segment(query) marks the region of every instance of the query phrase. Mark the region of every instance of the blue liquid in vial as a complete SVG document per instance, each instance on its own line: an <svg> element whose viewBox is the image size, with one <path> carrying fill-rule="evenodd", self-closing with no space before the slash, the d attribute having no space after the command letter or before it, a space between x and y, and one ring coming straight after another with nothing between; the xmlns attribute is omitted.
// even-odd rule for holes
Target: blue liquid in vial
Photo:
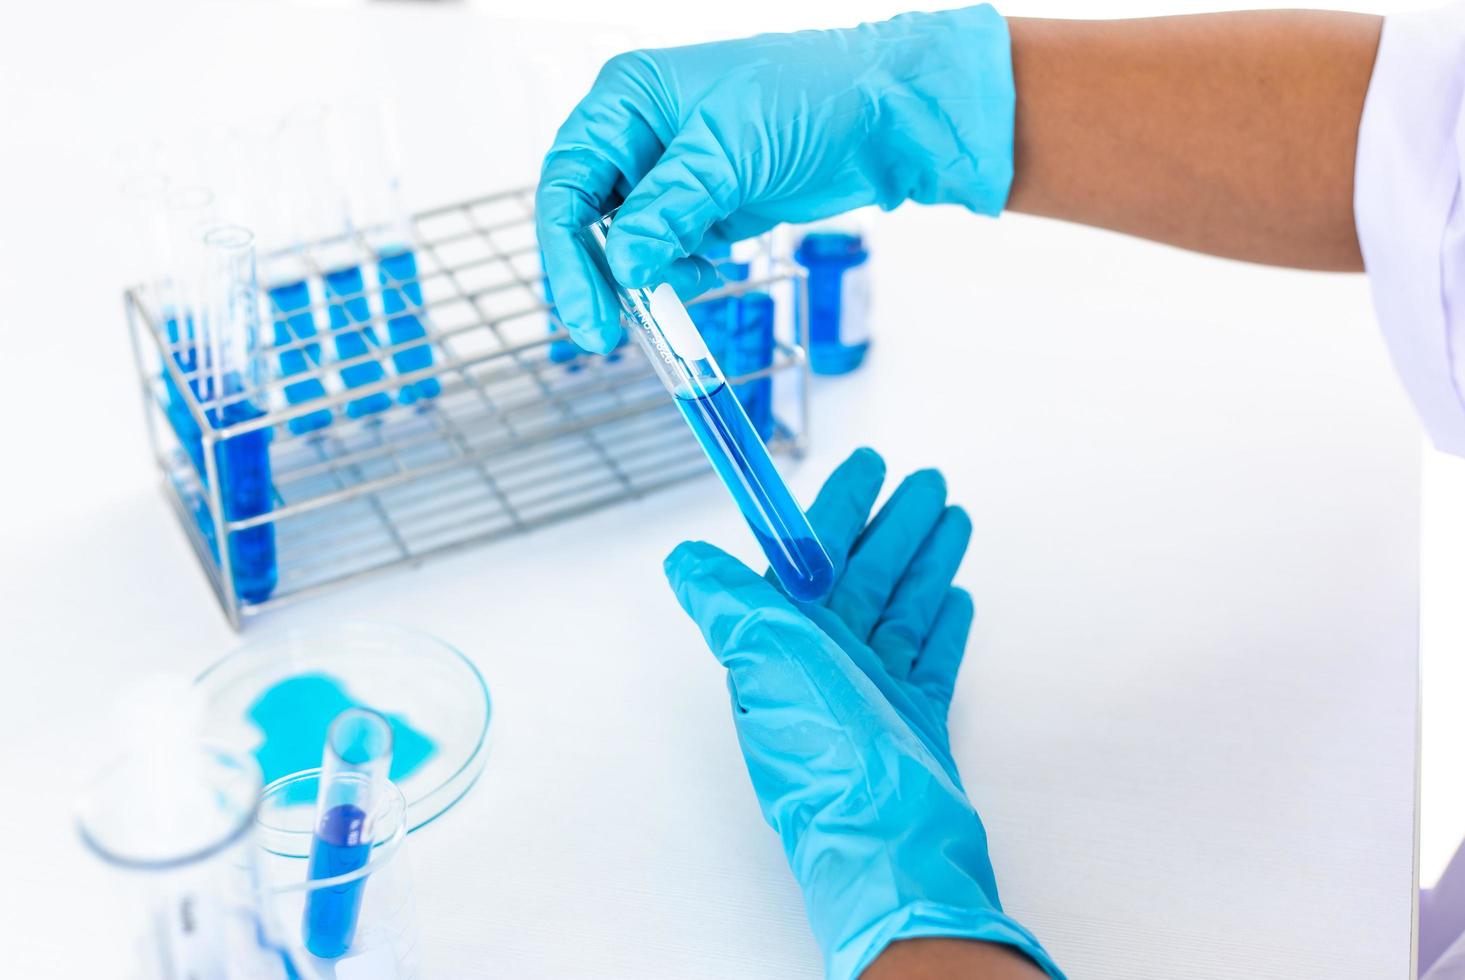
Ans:
<svg viewBox="0 0 1465 980"><path fill-rule="evenodd" d="M330 299L330 323L334 334L337 358L345 360L368 354L378 343L370 324L370 313L361 270L357 267L348 267L325 274L326 293ZM349 389L382 381L386 375L381 364L373 359L340 369L341 379ZM379 392L347 403L346 410L349 417L356 418L383 411L391 407L392 399L386 392ZM353 323L364 324L360 330L343 329Z"/></svg>
<svg viewBox="0 0 1465 980"><path fill-rule="evenodd" d="M298 281L275 286L268 291L274 310L273 323L275 344L282 346L297 340L304 340L317 336L307 282ZM280 371L283 378L304 373L321 364L320 344L312 343L280 353ZM285 384L284 391L287 402L291 405L326 397L324 384L316 377ZM330 409L322 409L288 421L290 432L304 434L328 426L333 418Z"/></svg>
<svg viewBox="0 0 1465 980"><path fill-rule="evenodd" d="M421 309L423 300L414 253L410 249L400 248L382 252L378 257L378 276L382 289L382 305L387 318L389 343L395 345L426 337L426 330L413 310ZM434 361L431 347L425 343L392 354L394 366L399 374L421 370L430 367ZM404 404L437 396L442 389L438 378L427 378L403 386L398 399Z"/></svg>
<svg viewBox="0 0 1465 980"><path fill-rule="evenodd" d="M270 431L262 428L217 442L215 453L226 520L237 521L268 513L272 508L272 485L269 454ZM277 584L278 573L273 522L230 533L228 545L236 595L245 602L261 602L268 598ZM208 414L211 425L221 428L260 418L264 413L246 400L225 405L222 409L211 409Z"/></svg>
<svg viewBox="0 0 1465 980"><path fill-rule="evenodd" d="M833 565L780 475L729 386L721 385L711 393L695 397L675 397L678 406L760 544L780 582L792 597L801 601L814 601L827 594L834 582Z"/></svg>
<svg viewBox="0 0 1465 980"><path fill-rule="evenodd" d="M304 945L313 955L323 958L338 958L348 950L354 938L366 878L362 877L338 886L308 891L303 924ZM322 816L313 838L309 861L308 880L320 880L346 874L364 867L370 858L371 842L361 839L366 813L352 804L341 804L328 809Z"/></svg>
<svg viewBox="0 0 1465 980"><path fill-rule="evenodd" d="M846 276L869 259L860 235L837 232L811 232L803 238L794 253L794 259L808 271L808 339L811 371L821 375L837 375L850 372L860 365L868 351L869 341L862 335L851 344L847 335L855 317L864 317L865 310L844 310Z"/></svg>

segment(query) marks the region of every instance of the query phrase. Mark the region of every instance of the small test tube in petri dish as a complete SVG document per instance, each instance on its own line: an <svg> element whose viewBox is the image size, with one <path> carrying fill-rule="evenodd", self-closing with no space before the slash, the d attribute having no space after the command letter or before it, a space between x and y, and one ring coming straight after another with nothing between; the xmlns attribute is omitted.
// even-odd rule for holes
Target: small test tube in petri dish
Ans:
<svg viewBox="0 0 1465 980"><path fill-rule="evenodd" d="M365 866L371 858L375 829L374 825L390 769L393 749L391 726L381 715L365 709L351 708L338 715L329 728L319 781L316 823L309 860L308 877L313 881L347 876ZM302 926L304 946L315 956L330 960L344 955L353 945L366 879L358 877L340 884L311 891L307 899Z"/></svg>
<svg viewBox="0 0 1465 980"><path fill-rule="evenodd" d="M619 301L627 329L646 356L671 395L767 556L773 571L790 596L801 601L815 601L829 592L834 580L833 564L805 515L775 467L768 452L674 289L665 283L652 288L629 289L619 284L610 270L605 248L606 238L614 218L614 210L579 231L578 236L587 253Z"/></svg>

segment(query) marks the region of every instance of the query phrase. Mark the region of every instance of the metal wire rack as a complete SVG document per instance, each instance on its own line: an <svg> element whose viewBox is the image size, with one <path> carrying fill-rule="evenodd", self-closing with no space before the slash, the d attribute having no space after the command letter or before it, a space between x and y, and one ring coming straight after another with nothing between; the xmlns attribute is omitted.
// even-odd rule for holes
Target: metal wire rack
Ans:
<svg viewBox="0 0 1465 980"><path fill-rule="evenodd" d="M301 338L261 345L261 363L277 366L250 393L211 400L199 397L151 289L130 288L125 299L151 444L164 489L230 623L239 630L248 618L366 576L539 527L656 491L711 472L701 451L639 351L630 347L610 357L550 358L550 345L568 339L545 298L533 220L533 188L519 188L423 212L410 219L422 300L413 309L432 351L432 366L400 374L391 356L425 340L373 347L358 357L330 360L286 378L278 369L281 354L307 346ZM218 444L268 428L271 509L248 519L226 520L215 453ZM807 435L807 362L803 345L777 341L771 366L730 380L736 386L767 377L774 381L776 426L770 449L799 455ZM273 524L278 581L267 599L246 602L236 594L229 536L265 524ZM774 258L768 275L732 284L702 300L758 289L773 291L787 304L807 302L802 271L789 260ZM181 397L201 433L203 473L170 419L169 400ZM365 322L329 327L329 301L317 300L310 311L321 331L307 342L329 350L340 330L362 331ZM243 396L265 409L258 417L219 428L210 422L228 402ZM340 370L371 360L382 366L382 381L347 389L340 381ZM343 406L378 392L392 396L390 410L350 419ZM314 378L325 388L321 397L288 405L283 388ZM427 378L439 380L437 396L400 405L399 391ZM332 413L328 427L297 435L288 423L324 409ZM365 285L375 336L386 337L378 285ZM366 263L375 260L363 239L353 241ZM268 325L274 312L262 293L261 320Z"/></svg>

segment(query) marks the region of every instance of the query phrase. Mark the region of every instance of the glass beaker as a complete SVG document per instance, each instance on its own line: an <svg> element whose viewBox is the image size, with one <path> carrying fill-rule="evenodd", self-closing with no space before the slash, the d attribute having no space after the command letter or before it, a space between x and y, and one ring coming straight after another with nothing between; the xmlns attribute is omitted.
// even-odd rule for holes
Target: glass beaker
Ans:
<svg viewBox="0 0 1465 980"><path fill-rule="evenodd" d="M260 782L257 767L251 758L181 740L157 743L150 751L133 751L119 758L95 779L78 808L78 829L83 842L113 873L114 915L124 920L123 930L135 939L135 976L141 980L280 980L291 975L283 951L267 942L256 906L256 856L252 836Z"/></svg>

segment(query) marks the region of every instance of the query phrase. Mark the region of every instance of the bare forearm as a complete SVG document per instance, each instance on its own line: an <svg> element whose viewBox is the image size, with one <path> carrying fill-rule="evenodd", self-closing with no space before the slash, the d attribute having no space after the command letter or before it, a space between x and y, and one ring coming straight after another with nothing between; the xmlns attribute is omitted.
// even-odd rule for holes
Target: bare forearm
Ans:
<svg viewBox="0 0 1465 980"><path fill-rule="evenodd" d="M1373 16L1317 11L1266 11L1118 21L1010 20L1017 101L1015 175L1009 209L1103 227L1199 251L1268 264L1331 270L1362 269L1353 218L1353 169L1359 120L1383 21Z"/></svg>
<svg viewBox="0 0 1465 980"><path fill-rule="evenodd" d="M951 980L958 977L964 980L1044 980L1046 974L1024 955L1008 946L961 939L939 938L924 938L899 941L891 944L863 973L862 980Z"/></svg>

